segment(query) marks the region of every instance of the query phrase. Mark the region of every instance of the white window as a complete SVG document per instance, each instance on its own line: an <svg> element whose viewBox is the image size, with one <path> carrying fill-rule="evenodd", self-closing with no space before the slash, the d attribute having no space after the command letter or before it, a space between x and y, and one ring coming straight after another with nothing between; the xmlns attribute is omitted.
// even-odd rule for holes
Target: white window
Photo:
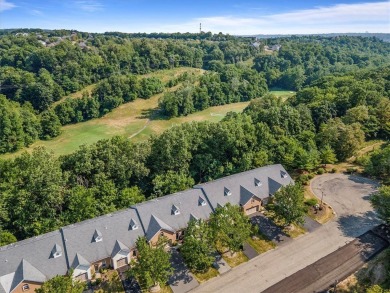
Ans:
<svg viewBox="0 0 390 293"><path fill-rule="evenodd" d="M24 284L22 287L23 292L24 291L28 291L30 289L28 284Z"/></svg>

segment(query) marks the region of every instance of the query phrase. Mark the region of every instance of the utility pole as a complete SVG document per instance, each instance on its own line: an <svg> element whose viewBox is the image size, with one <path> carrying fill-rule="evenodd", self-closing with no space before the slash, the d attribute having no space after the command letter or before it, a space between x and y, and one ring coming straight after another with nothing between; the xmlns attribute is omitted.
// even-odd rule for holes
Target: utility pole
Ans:
<svg viewBox="0 0 390 293"><path fill-rule="evenodd" d="M324 209L323 208L323 200L324 192L322 191L321 190L322 194L321 199L320 210Z"/></svg>

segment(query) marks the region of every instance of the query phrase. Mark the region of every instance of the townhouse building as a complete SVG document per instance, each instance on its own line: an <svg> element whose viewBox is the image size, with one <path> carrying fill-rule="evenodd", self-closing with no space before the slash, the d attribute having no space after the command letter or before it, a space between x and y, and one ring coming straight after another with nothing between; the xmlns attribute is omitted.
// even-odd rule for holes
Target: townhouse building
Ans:
<svg viewBox="0 0 390 293"><path fill-rule="evenodd" d="M212 212L228 203L240 206L245 214L249 215L261 210L268 200L283 186L294 183L282 165L278 164L263 167L229 176L216 180L195 186L191 189L154 199L132 206L127 209L67 226L55 231L5 246L0 248L0 293L7 293L32 292L44 282L53 277L71 272L74 279L85 281L89 280L103 268L109 268L117 269L127 265L138 255L135 248L136 240L144 235L151 245L155 244L161 236L166 236L171 244L182 240L188 223L192 219L199 219L208 220Z"/></svg>

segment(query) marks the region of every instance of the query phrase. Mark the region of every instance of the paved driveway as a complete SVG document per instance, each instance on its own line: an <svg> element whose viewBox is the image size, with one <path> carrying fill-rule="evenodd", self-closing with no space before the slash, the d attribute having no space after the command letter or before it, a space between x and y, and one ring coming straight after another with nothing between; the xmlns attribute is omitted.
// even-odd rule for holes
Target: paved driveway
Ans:
<svg viewBox="0 0 390 293"><path fill-rule="evenodd" d="M191 290L199 285L199 283L186 266L181 256L175 248L171 248L171 263L174 269L174 275L170 278L168 282L171 288L174 293L183 293L187 292Z"/></svg>
<svg viewBox="0 0 390 293"><path fill-rule="evenodd" d="M325 174L314 179L312 183L313 192L321 198L321 191L324 190L324 201L331 205L336 213L335 219L307 234L264 254L260 255L251 261L239 266L222 276L199 286L193 292L249 292L261 292L296 272L310 265L348 243L380 222L376 217L369 202L369 195L375 191L377 186L375 182L363 179L359 177L340 174Z"/></svg>
<svg viewBox="0 0 390 293"><path fill-rule="evenodd" d="M247 243L244 243L243 246L243 253L247 256L249 260L254 258L259 255L257 251L251 246Z"/></svg>

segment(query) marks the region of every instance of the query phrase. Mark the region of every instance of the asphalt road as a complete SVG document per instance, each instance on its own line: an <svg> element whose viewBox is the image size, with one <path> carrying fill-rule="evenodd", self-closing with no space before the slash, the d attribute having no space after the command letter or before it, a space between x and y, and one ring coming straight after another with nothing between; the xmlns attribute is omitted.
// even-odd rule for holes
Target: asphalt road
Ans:
<svg viewBox="0 0 390 293"><path fill-rule="evenodd" d="M380 223L369 202L369 196L378 188L375 182L357 177L340 174L325 174L314 179L311 185L313 191L319 198L324 191L324 201L331 205L336 213L335 219L309 233L275 249L263 254L219 277L197 287L193 292L249 292L262 292L280 281L312 264L342 247Z"/></svg>
<svg viewBox="0 0 390 293"><path fill-rule="evenodd" d="M288 277L267 289L262 293L304 293L323 292L330 288L337 280L342 280L361 267L366 261L370 259L389 245L389 243L371 232L367 232L353 241L305 268Z"/></svg>

